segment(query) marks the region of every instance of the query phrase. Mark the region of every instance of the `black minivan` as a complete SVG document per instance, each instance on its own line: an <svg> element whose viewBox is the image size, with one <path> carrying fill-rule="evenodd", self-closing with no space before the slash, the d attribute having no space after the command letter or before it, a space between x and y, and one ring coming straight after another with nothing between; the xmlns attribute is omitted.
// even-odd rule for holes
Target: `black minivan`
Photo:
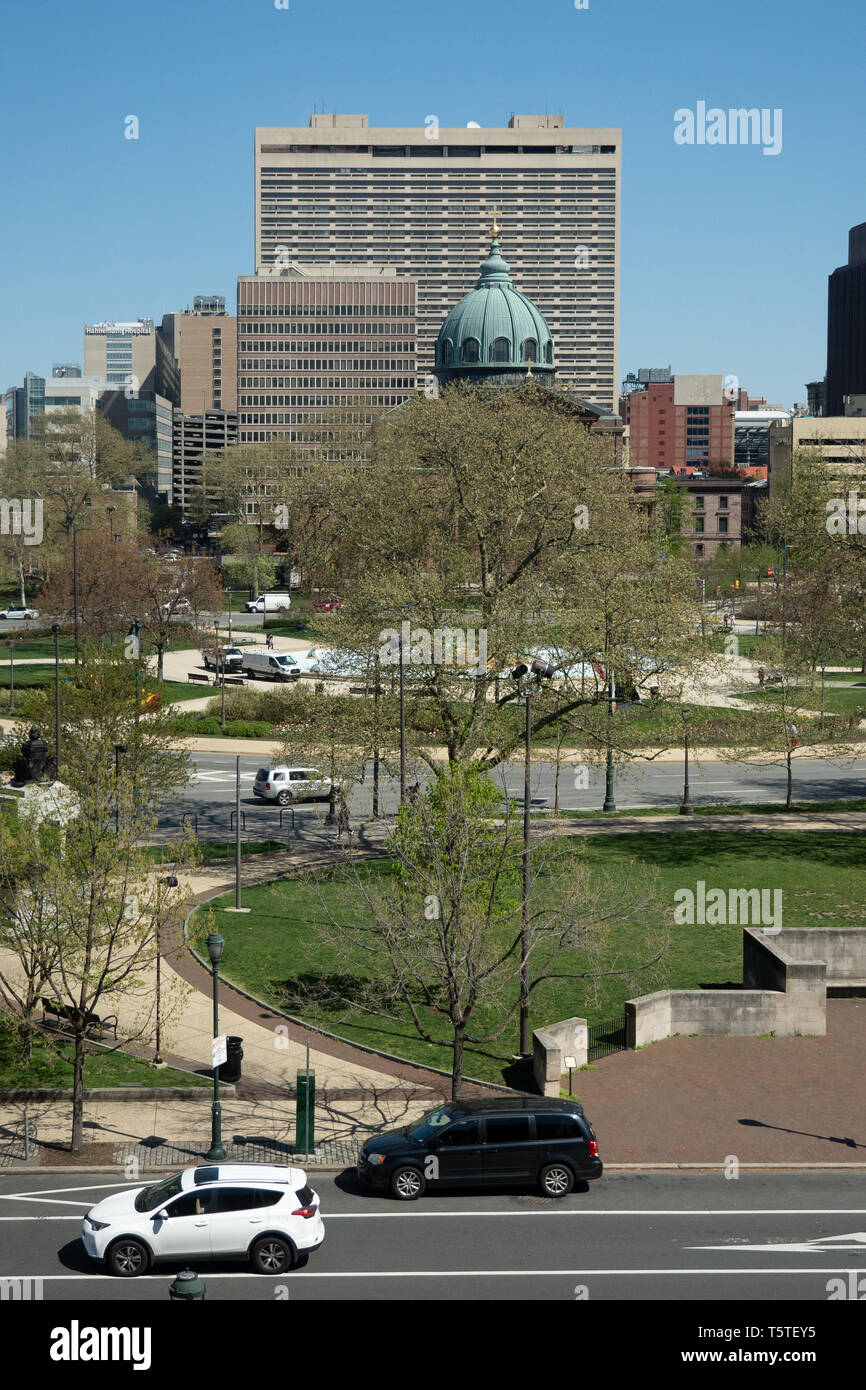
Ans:
<svg viewBox="0 0 866 1390"><path fill-rule="evenodd" d="M545 1197L563 1197L573 1188L575 1181L599 1178L604 1171L594 1132L579 1103L553 1098L515 1096L488 1100L455 1100L427 1113L415 1124L367 1140L359 1153L357 1169L360 1178L372 1187L389 1190L400 1201L420 1198L429 1184L459 1187L538 1186Z"/></svg>

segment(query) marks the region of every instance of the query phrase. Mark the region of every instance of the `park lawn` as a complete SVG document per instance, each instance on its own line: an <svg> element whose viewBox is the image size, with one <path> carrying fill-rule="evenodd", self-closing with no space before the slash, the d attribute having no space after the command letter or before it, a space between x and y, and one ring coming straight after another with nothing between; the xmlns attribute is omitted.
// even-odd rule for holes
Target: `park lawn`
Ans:
<svg viewBox="0 0 866 1390"><path fill-rule="evenodd" d="M54 637L29 637L16 638L14 648L14 660L39 658L54 659ZM74 654L74 645L71 637L61 636L59 640L59 658L71 658ZM0 630L0 662L8 664L8 640Z"/></svg>
<svg viewBox="0 0 866 1390"><path fill-rule="evenodd" d="M584 853L595 885L609 875L608 900L615 900L655 881L656 921L671 920L675 892L703 880L708 888L783 889L783 926L866 926L862 868L866 838L862 833L750 832L746 834L727 832L653 834L560 842L568 853ZM223 910L234 903L229 894L211 902L213 925L200 911L193 923L193 944L204 954L203 937L215 926L227 940L222 967L225 976L275 1006L348 1039L445 1070L451 1069L446 1026L429 1014L429 1030L444 1043L428 1044L419 1038L404 1008L396 1019L368 1017L356 1008L332 1009L304 998L304 986L347 973L345 959L315 930L328 909L338 923L354 911L348 870L338 870L315 881L292 879L244 890L244 903L253 913L240 917ZM584 981L548 981L533 990L532 1026L537 1027L577 1015L595 1023L621 1013L625 1000L657 989L735 986L742 982L742 926L672 926L669 950L654 972L628 979L603 979L595 1000ZM465 1074L492 1081L503 1081L518 1045L516 1021L496 1042L467 1046ZM627 964L642 940L647 908L638 906L612 926L608 957ZM385 860L359 867L358 873L376 880L391 872ZM497 1021L490 1009L478 1015L478 1032L488 1031ZM376 961L356 961L350 975L375 973ZM556 892L549 884L536 891Z"/></svg>
<svg viewBox="0 0 866 1390"><path fill-rule="evenodd" d="M197 850L203 863L224 861L228 860L234 862L236 847L234 836L223 841L198 841ZM241 849L243 857L254 854L262 854L287 850L287 843L274 840L254 841L244 840L242 831ZM176 862L176 851L170 846L151 846L145 848L144 857L154 863Z"/></svg>
<svg viewBox="0 0 866 1390"><path fill-rule="evenodd" d="M796 802L788 809L783 801L768 803L694 806L694 815L701 816L777 815L821 815L829 812L866 810L866 799L850 799L852 800L808 801ZM626 817L679 816L679 807L669 807L624 809L616 812L605 812L601 809L548 811L531 813L533 819L614 819ZM522 804L522 798L512 798L517 803Z"/></svg>
<svg viewBox="0 0 866 1390"><path fill-rule="evenodd" d="M841 714L852 714L859 708L866 710L866 687L839 687L827 685L824 692L824 708L826 713ZM789 696L789 701L802 702L803 708L811 713L820 714L821 702L820 684L816 685L811 691L802 687L792 687ZM742 697L758 704L771 704L779 698L772 688L759 690Z"/></svg>
<svg viewBox="0 0 866 1390"><path fill-rule="evenodd" d="M34 1040L32 1061L26 1065L19 1060L13 1033L5 1019L0 1018L0 1088L72 1088L72 1065L63 1059L64 1055L71 1057L71 1050L66 1046L58 1056L55 1034L48 1043L38 1035ZM94 1048L85 1061L85 1086L89 1088L140 1085L144 1087L171 1087L204 1086L209 1084L208 1078L196 1076L167 1067L158 1068L123 1053Z"/></svg>

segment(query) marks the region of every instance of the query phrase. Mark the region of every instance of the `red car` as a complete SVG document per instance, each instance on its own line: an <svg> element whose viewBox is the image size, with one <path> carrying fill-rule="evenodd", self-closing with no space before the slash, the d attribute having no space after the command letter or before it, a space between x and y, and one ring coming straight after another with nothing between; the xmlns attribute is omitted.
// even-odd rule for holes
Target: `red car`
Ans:
<svg viewBox="0 0 866 1390"><path fill-rule="evenodd" d="M333 612L341 609L341 600L335 596L328 598L320 598L313 601L313 609L317 612Z"/></svg>

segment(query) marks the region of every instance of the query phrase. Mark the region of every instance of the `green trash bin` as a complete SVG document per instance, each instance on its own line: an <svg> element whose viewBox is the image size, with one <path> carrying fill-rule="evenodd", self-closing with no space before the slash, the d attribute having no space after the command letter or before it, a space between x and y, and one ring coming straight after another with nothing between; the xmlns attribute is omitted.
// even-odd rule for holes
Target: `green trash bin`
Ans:
<svg viewBox="0 0 866 1390"><path fill-rule="evenodd" d="M296 1130L295 1155L312 1155L315 1151L315 1071L297 1073L296 1100Z"/></svg>

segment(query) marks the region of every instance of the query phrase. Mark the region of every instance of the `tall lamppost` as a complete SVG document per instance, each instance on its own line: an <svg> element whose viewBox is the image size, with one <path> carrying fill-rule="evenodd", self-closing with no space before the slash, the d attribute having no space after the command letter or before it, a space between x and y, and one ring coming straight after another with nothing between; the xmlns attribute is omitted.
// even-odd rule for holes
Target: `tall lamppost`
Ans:
<svg viewBox="0 0 866 1390"><path fill-rule="evenodd" d="M79 662L79 624L78 591L77 535L77 515L71 519L71 527L73 547L73 610L74 632L74 657L76 666ZM92 506L90 497L86 495L83 500L83 506Z"/></svg>
<svg viewBox="0 0 866 1390"><path fill-rule="evenodd" d="M530 1054L529 981L529 925L531 876L530 872L531 742L532 719L531 714L532 699L538 688L531 685L523 687L522 681L528 674L540 680L552 678L555 667L540 659L535 659L530 667L520 662L510 674L517 683L517 698L525 703L523 854L520 965L520 1033L519 1050L522 1057Z"/></svg>
<svg viewBox="0 0 866 1390"><path fill-rule="evenodd" d="M403 628L401 623L400 642L399 690L400 757L400 805L404 804L406 796L406 748L405 725L405 685L404 681L405 649Z"/></svg>
<svg viewBox="0 0 866 1390"><path fill-rule="evenodd" d="M690 801L689 778L689 718L690 712L687 707L683 707L681 713L684 725L684 778L683 799L678 811L680 815L694 815L694 809Z"/></svg>
<svg viewBox="0 0 866 1390"><path fill-rule="evenodd" d="M60 702L59 651L59 635L62 627L57 621L51 624L51 631L54 637L55 673L55 762L56 774L59 778L60 760Z"/></svg>
<svg viewBox="0 0 866 1390"><path fill-rule="evenodd" d="M115 813L115 831L118 832L119 826L119 761L121 756L126 753L127 749L125 745L114 744L115 764L115 798L116 802Z"/></svg>
<svg viewBox="0 0 866 1390"><path fill-rule="evenodd" d="M161 918L157 913L156 938L156 1031L154 1065L164 1065L161 1053ZM168 889L178 888L178 878L173 873L164 877L163 881Z"/></svg>
<svg viewBox="0 0 866 1390"><path fill-rule="evenodd" d="M605 797L602 809L604 813L616 813L616 807L614 791L614 770L612 736L612 722L616 707L616 685L614 673L611 667L608 674L609 697L608 702L608 734L607 743Z"/></svg>
<svg viewBox="0 0 866 1390"><path fill-rule="evenodd" d="M221 1108L219 1098L219 1065L214 1065L213 1071L212 1136L211 1148L206 1156L209 1160L224 1160L227 1155L222 1143L221 1124ZM206 944L213 971L213 1038L219 1037L218 992L218 971L225 944L224 940L219 933L210 933L207 938Z"/></svg>
<svg viewBox="0 0 866 1390"><path fill-rule="evenodd" d="M116 506L112 505L106 508L109 521L109 529L111 541L114 542L113 519L113 513L117 510Z"/></svg>
<svg viewBox="0 0 866 1390"><path fill-rule="evenodd" d="M14 668L14 648L15 642L12 638L9 642L10 687L10 694L9 713L14 712L15 708Z"/></svg>

